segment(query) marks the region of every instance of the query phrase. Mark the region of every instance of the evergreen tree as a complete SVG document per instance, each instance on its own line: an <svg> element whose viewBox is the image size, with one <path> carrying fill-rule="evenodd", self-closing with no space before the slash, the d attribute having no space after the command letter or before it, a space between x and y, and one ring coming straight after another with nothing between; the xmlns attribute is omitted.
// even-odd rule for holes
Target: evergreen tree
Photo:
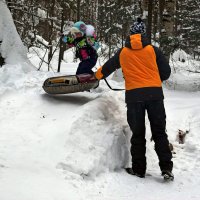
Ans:
<svg viewBox="0 0 200 200"><path fill-rule="evenodd" d="M178 32L180 37L180 47L187 51L187 53L195 55L200 53L200 49L197 48L200 46L200 9L199 4L200 6L200 0L185 0L183 1L178 1L179 6L178 15L178 20L179 28Z"/></svg>

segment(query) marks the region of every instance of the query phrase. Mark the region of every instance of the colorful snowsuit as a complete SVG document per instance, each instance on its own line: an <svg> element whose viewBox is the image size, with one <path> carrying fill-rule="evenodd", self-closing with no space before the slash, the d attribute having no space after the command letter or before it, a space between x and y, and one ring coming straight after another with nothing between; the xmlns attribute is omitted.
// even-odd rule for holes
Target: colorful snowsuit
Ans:
<svg viewBox="0 0 200 200"><path fill-rule="evenodd" d="M145 110L147 112L151 127L152 135L155 145L155 150L158 156L161 171L166 170L172 171L173 164L171 160L172 156L169 146L169 142L167 138L166 129L166 115L163 101L164 97L162 87L162 81L166 80L170 76L171 70L169 65L162 53L157 47L151 46L146 37L140 34L133 34L128 37L125 44L125 47L121 48L118 52L101 67L98 70L95 75L98 80L108 76L117 69L121 67L124 75L126 91L127 115L127 120L132 132L131 145L132 165L133 171L139 174L144 175L146 171L146 159L145 155L146 151L145 128Z"/></svg>
<svg viewBox="0 0 200 200"><path fill-rule="evenodd" d="M78 58L82 61L79 64L76 74L81 74L86 73L93 74L92 68L95 66L98 57L97 52L95 48L96 42L94 38L92 37L87 37L84 35L83 37L77 38L76 39L69 37L64 36L64 37L63 41L69 45L69 47L74 47L75 45L76 51L76 58Z"/></svg>

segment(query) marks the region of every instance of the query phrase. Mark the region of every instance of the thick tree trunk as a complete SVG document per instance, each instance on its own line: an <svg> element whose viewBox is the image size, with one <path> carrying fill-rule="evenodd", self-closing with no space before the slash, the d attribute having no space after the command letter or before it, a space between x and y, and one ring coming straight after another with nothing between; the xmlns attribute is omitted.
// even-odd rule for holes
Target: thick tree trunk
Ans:
<svg viewBox="0 0 200 200"><path fill-rule="evenodd" d="M168 61L170 57L170 54L173 50L174 49L173 44L173 40L172 40L174 33L174 19L176 3L176 0L159 0L159 4L160 22L160 46L163 51L163 52L166 57Z"/></svg>
<svg viewBox="0 0 200 200"><path fill-rule="evenodd" d="M174 20L175 10L176 4L176 0L165 0L165 9L163 13L163 28L164 28L167 35L168 36L173 36L174 30Z"/></svg>

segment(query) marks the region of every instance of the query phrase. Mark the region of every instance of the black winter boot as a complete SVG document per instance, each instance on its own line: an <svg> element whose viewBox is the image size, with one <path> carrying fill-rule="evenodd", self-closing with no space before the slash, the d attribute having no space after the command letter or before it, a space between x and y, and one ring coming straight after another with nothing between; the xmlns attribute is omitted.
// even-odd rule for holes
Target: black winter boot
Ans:
<svg viewBox="0 0 200 200"><path fill-rule="evenodd" d="M164 177L164 180L169 180L173 181L174 180L174 176L172 172L168 170L163 170L161 175Z"/></svg>
<svg viewBox="0 0 200 200"><path fill-rule="evenodd" d="M134 175L141 178L145 178L145 174L141 174L134 172L135 171L131 168L125 168L126 172L131 175Z"/></svg>

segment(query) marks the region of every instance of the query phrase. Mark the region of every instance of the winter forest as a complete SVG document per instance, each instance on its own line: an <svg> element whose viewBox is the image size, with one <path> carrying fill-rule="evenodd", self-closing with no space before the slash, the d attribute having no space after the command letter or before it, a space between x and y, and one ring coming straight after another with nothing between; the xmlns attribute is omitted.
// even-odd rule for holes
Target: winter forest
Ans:
<svg viewBox="0 0 200 200"><path fill-rule="evenodd" d="M132 200L169 200L196 200L200 198L200 95L200 0L74 0L0 0L0 200ZM169 182L163 179L159 166L159 157L156 150L156 143L152 134L153 129L147 111L145 117L145 134L147 167L144 179L127 173L125 169L131 166L131 141L132 133L128 121L126 98L127 89L125 71L120 68L114 71L104 80L98 81L93 75L98 70L122 48L127 48L127 40L130 36L131 28L139 18L143 21L145 32L145 36L153 47L159 48L171 69L171 73L168 79L161 82L164 98L164 104L166 115L166 132L168 136L170 152L172 156L174 180ZM85 81L86 77L78 76L77 73L86 51L89 60L95 54L95 62L92 67L92 75ZM82 42L74 43L78 46L70 46L78 34L86 35L91 40L86 40L90 50L79 52L76 47L81 48ZM81 26L77 28L76 23L82 21L86 30L82 31ZM87 27L92 27L92 36L87 33ZM53 88L50 93L46 90L47 86ZM62 92L56 93L62 84ZM66 93L70 86L73 91ZM144 61L144 66L147 61L148 56ZM64 78L69 75L69 79Z"/></svg>
<svg viewBox="0 0 200 200"><path fill-rule="evenodd" d="M158 44L168 58L176 49L184 49L184 51L195 59L199 60L199 43L200 39L199 30L199 20L200 16L199 9L199 1L185 0L186 1L173 0L133 1L135 0L117 1L104 1L98 0L84 1L80 0L74 1L58 1L54 0L48 1L23 0L23 1L15 0L17 1L5 1L11 13L18 32L25 46L30 50L31 47L38 47L47 51L48 59L44 61L50 66L55 47L59 51L60 63L66 48L62 44L58 44L59 40L58 32L68 31L74 22L81 20L87 23L95 26L98 40L102 43L106 44L108 48L108 52L104 56L110 57L116 49L124 45L125 38L129 32L130 25L135 21L137 17L141 17L144 21L147 27L147 32L149 39ZM101 54L105 53L104 48L101 53Z"/></svg>

